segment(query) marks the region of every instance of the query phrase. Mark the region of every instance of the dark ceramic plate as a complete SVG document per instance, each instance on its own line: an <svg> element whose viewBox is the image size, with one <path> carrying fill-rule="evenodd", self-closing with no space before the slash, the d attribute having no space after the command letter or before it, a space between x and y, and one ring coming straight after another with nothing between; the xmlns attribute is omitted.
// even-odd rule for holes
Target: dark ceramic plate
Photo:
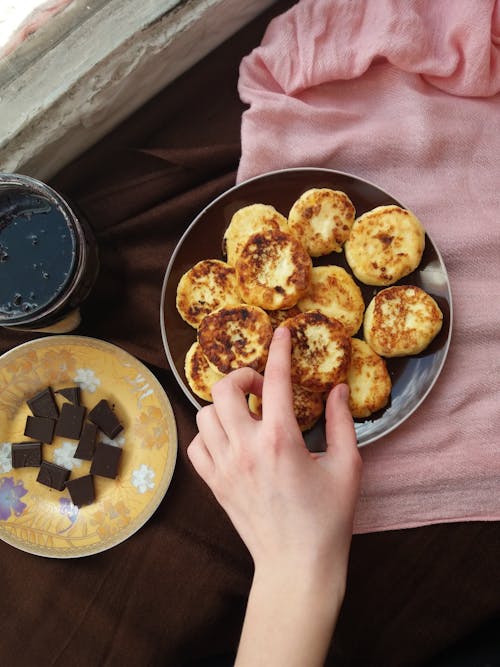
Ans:
<svg viewBox="0 0 500 667"><path fill-rule="evenodd" d="M240 207L255 203L271 204L286 217L294 202L305 190L315 187L326 187L346 192L354 204L357 217L376 206L392 204L405 206L376 186L357 177L327 169L309 168L298 168L268 173L239 184L218 197L195 218L180 240L171 258L164 278L161 306L161 330L166 353L172 370L182 389L194 406L199 408L205 403L191 392L184 373L184 356L196 337L196 331L183 321L176 309L176 291L179 278L199 260L210 258L224 259L221 248L223 234L233 215ZM416 271L397 283L418 285L433 296L443 312L444 320L441 332L424 352L416 356L386 360L393 384L390 405L378 413L355 423L359 446L366 445L390 433L411 415L427 396L439 375L445 361L450 343L452 323L452 301L447 273L440 253L428 235L422 260ZM321 451L324 447L324 423L322 419L313 429L305 434L306 442L311 451ZM313 259L314 264L337 264L351 273L343 253ZM357 281L367 304L378 290Z"/></svg>

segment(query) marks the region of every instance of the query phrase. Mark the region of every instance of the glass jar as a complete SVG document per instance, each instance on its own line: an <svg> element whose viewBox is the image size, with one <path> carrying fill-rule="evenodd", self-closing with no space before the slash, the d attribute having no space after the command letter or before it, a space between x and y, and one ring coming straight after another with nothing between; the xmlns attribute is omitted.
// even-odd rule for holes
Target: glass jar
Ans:
<svg viewBox="0 0 500 667"><path fill-rule="evenodd" d="M14 330L42 331L52 333L66 333L76 328L80 322L80 306L88 295L97 277L99 263L96 240L88 223L76 214L62 196L44 183L25 175L0 173L0 326Z"/></svg>

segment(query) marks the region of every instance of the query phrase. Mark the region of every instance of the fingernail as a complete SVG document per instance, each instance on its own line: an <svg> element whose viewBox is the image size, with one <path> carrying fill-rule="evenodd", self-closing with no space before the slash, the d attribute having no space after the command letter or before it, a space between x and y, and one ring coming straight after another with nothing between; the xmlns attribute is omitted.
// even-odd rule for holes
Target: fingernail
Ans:
<svg viewBox="0 0 500 667"><path fill-rule="evenodd" d="M349 388L347 384L342 384L338 386L338 390L339 396L342 400L347 401L349 397Z"/></svg>
<svg viewBox="0 0 500 667"><path fill-rule="evenodd" d="M273 336L275 339L279 339L284 338L287 334L288 330L287 327L282 326L278 326L275 330Z"/></svg>

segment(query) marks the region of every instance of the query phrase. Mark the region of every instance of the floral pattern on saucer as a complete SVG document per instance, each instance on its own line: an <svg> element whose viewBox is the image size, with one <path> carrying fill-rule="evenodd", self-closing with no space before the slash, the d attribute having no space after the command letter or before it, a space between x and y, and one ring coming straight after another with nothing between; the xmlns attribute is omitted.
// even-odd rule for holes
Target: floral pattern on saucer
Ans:
<svg viewBox="0 0 500 667"><path fill-rule="evenodd" d="M0 520L7 520L13 515L17 517L21 516L27 506L20 499L28 493L24 486L22 481L15 481L13 477L2 477L0 480Z"/></svg>
<svg viewBox="0 0 500 667"><path fill-rule="evenodd" d="M177 434L174 416L169 400L157 379L142 363L120 348L97 339L68 335L41 338L21 345L0 357L0 538L16 547L35 554L63 558L87 555L105 550L128 538L148 520L163 499L172 478L177 452ZM102 398L111 402L124 430L113 440L99 432L99 440L123 449L117 479L94 477L96 496L94 503L79 508L74 506L67 490L59 492L36 482L37 468L11 468L11 443L28 440L23 434L26 417L30 412L25 401L49 385L55 390L74 385L81 387L81 403L89 410ZM70 469L70 480L88 474L91 463L74 457L78 442L56 436L52 445L43 445L43 458ZM65 399L56 393L56 400L60 407Z"/></svg>

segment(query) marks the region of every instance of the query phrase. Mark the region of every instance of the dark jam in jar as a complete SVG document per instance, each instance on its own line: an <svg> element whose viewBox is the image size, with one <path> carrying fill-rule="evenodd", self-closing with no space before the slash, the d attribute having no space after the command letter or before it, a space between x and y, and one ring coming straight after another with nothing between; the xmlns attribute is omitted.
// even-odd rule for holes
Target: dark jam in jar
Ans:
<svg viewBox="0 0 500 667"><path fill-rule="evenodd" d="M38 330L53 330L60 333L74 329L80 322L78 307L88 294L97 275L97 253L95 240L87 224L77 218L73 211L57 193L44 184L24 176L0 174L0 326L11 328Z"/></svg>

